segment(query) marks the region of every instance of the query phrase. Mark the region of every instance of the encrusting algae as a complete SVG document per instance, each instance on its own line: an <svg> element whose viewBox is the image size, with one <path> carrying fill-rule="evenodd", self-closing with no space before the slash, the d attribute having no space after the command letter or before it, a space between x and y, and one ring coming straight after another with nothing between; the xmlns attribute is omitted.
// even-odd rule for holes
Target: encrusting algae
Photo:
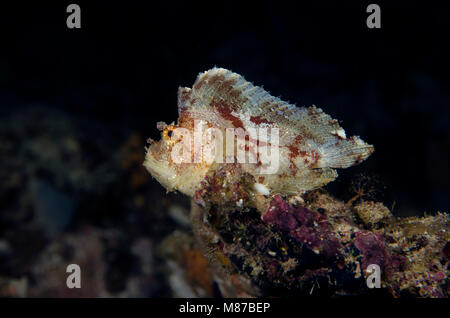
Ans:
<svg viewBox="0 0 450 318"><path fill-rule="evenodd" d="M192 198L191 221L198 245L209 260L214 278L223 296L230 297L252 296L335 295L388 294L393 296L434 297L448 297L449 245L449 217L445 212L421 218L396 218L382 203L355 198L346 204L333 198L320 187L334 180L337 176L335 169L353 166L368 158L375 149L357 137L347 138L345 132L336 121L316 107L298 108L271 96L261 88L253 85L239 75L224 69L214 68L199 75L192 88L180 88L178 96L179 119L176 125L158 124L158 129L162 130L162 139L158 142L149 140L144 167L169 191L180 191ZM380 270L381 288L369 288L367 282L372 273L368 269L375 264Z"/></svg>

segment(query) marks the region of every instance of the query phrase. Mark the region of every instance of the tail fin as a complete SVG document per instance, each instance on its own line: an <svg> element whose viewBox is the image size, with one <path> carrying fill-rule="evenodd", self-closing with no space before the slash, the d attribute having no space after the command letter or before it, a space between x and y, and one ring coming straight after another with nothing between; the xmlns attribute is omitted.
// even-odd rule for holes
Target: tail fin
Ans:
<svg viewBox="0 0 450 318"><path fill-rule="evenodd" d="M341 139L337 141L329 142L319 146L322 156L318 163L318 167L342 168L346 168L360 163L369 157L374 152L374 147L364 142L358 136L354 136L349 139Z"/></svg>

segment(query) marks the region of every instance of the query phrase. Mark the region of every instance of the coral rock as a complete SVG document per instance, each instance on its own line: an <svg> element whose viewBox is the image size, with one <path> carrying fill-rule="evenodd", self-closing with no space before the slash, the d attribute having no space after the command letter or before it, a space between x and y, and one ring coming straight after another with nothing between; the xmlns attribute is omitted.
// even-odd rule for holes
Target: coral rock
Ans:
<svg viewBox="0 0 450 318"><path fill-rule="evenodd" d="M392 215L388 208L384 206L381 202L363 201L352 208L358 216L362 221L362 222L368 226L372 226L382 221L385 221L391 217Z"/></svg>

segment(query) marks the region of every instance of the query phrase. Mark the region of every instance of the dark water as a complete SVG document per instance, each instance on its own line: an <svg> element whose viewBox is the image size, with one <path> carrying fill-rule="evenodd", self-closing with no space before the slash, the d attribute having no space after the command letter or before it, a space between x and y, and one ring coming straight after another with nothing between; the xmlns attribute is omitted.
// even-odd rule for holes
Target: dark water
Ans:
<svg viewBox="0 0 450 318"><path fill-rule="evenodd" d="M394 208L394 215L421 215L425 212L447 211L450 204L450 98L448 66L449 9L404 0L395 4L380 1L382 29L368 29L365 22L367 1L285 3L261 1L252 4L239 1L204 2L120 3L80 1L82 28L69 30L66 26L66 1L5 5L0 12L0 130L4 163L1 169L4 182L0 191L2 196L1 239L8 241L29 222L41 220L50 236L84 224L117 228L158 240L177 226L163 213L171 201L160 187L140 168L146 137L157 138L156 121L172 122L177 118L176 95L178 86L191 86L197 74L216 65L236 71L273 94L300 106L316 105L341 122L348 135L357 135L375 146L376 152L362 165L343 171L341 177L327 188L341 199L351 198L350 183L362 172L378 190L377 198ZM28 271L29 250L4 257L3 275L20 275ZM132 271L131 260L112 278ZM146 203L161 212L149 216ZM146 294L158 294L162 290L156 289Z"/></svg>

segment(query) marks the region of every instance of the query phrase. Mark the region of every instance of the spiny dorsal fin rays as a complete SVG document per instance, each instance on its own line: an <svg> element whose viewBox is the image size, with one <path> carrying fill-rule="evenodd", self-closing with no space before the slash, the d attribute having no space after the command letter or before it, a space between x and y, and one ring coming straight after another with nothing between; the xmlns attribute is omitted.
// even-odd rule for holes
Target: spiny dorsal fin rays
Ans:
<svg viewBox="0 0 450 318"><path fill-rule="evenodd" d="M307 108L303 107L299 108L294 105L285 102L278 98L271 95L261 87L255 86L239 75L223 68L214 68L199 75L190 94L196 99L187 107L214 107L214 104L203 103L195 103L196 100L209 101L216 98L227 102L227 106L231 108L234 112L242 114L250 114L256 117L261 117L261 120L278 125L286 126L285 128L292 130L298 127L302 131L309 128L317 129L324 133L327 131L333 132L338 131L343 131L336 121L322 111L321 109L314 106ZM251 121L248 125L255 126Z"/></svg>
<svg viewBox="0 0 450 318"><path fill-rule="evenodd" d="M220 114L216 111L219 106L222 112L226 110L230 112L230 116L237 116L243 127L255 127L261 125L265 126L276 127L280 129L280 145L298 148L316 147L321 156L315 167L320 168L330 167L337 168L345 168L365 160L373 151L373 147L365 143L361 139L354 137L347 139L345 132L340 126L337 120L333 119L316 106L307 107L297 107L271 95L262 88L254 85L246 80L240 75L222 68L215 68L199 74L192 88L179 88L179 108L186 108L198 118L208 119L209 116L216 124L220 124ZM209 107L217 114L213 115L205 115L202 109Z"/></svg>

